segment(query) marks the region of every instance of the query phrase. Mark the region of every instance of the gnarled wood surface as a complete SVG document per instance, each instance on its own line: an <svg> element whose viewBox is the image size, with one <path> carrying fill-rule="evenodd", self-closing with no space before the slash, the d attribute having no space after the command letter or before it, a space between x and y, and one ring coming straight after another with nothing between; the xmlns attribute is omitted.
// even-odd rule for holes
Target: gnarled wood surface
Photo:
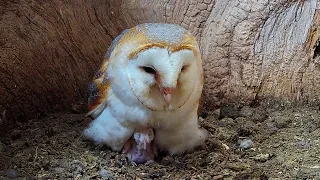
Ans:
<svg viewBox="0 0 320 180"><path fill-rule="evenodd" d="M69 1L55 0L49 1L31 0L1 1L0 18L0 112L4 112L0 124L3 127L12 120L22 121L45 113L70 110L75 107L80 107L81 112L86 110L87 85L100 64L103 56L111 41L123 30L144 22L163 22L180 24L195 35L200 45L205 65L206 81L204 91L205 107L209 110L223 102L229 102L242 100L246 102L265 97L271 97L292 100L306 100L310 102L317 102L320 98L319 40L320 34L319 2L312 0L295 1L277 0L240 1L236 0L170 0L166 1L158 0L153 1L145 0L128 1L110 0L95 0L91 1L79 0Z"/></svg>

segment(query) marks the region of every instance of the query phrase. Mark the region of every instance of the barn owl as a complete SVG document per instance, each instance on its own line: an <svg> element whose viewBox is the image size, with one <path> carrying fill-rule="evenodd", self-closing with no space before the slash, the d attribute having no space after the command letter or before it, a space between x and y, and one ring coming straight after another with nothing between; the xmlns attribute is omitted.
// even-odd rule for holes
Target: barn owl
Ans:
<svg viewBox="0 0 320 180"><path fill-rule="evenodd" d="M198 127L198 112L204 81L202 63L198 45L192 34L180 26L172 24L152 23L138 25L130 29L124 30L119 36L114 39L107 52L101 67L95 75L89 87L88 107L89 111L87 115L94 118L88 128L84 130L84 136L99 144L105 144L115 151L120 151L127 153L128 157L132 162L141 163L152 161L159 151L163 151L177 155L190 151L203 143L207 135L206 131Z"/></svg>

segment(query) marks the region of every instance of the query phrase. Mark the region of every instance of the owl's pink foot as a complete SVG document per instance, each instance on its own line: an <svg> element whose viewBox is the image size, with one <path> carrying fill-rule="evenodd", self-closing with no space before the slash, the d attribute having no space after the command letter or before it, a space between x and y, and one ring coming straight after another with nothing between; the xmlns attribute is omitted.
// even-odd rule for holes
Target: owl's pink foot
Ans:
<svg viewBox="0 0 320 180"><path fill-rule="evenodd" d="M147 163L145 164L150 164L153 162L156 155L156 150L155 146L153 142L154 136L153 129L151 128L144 128L139 130L134 133L133 138L130 138L125 144L122 151L124 153L126 153L129 160L130 161L137 164L142 164Z"/></svg>

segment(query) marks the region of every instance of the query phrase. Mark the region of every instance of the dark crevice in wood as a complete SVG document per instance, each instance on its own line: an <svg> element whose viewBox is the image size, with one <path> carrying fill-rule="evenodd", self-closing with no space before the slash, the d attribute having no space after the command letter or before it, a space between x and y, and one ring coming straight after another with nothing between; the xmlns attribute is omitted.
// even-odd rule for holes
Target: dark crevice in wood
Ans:
<svg viewBox="0 0 320 180"><path fill-rule="evenodd" d="M320 56L320 38L315 45L314 49L314 53L313 58L314 59Z"/></svg>

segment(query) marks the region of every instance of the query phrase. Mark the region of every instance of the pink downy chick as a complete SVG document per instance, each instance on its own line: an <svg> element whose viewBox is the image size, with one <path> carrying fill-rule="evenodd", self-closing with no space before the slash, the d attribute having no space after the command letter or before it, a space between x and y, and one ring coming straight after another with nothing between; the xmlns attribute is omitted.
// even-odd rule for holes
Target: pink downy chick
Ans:
<svg viewBox="0 0 320 180"><path fill-rule="evenodd" d="M154 133L152 128L144 128L137 131L133 133L133 138L129 139L125 144L122 152L127 154L128 159L132 162L136 163L137 164L149 163L153 162L155 157L156 151L156 149L152 141L153 141L154 137Z"/></svg>

